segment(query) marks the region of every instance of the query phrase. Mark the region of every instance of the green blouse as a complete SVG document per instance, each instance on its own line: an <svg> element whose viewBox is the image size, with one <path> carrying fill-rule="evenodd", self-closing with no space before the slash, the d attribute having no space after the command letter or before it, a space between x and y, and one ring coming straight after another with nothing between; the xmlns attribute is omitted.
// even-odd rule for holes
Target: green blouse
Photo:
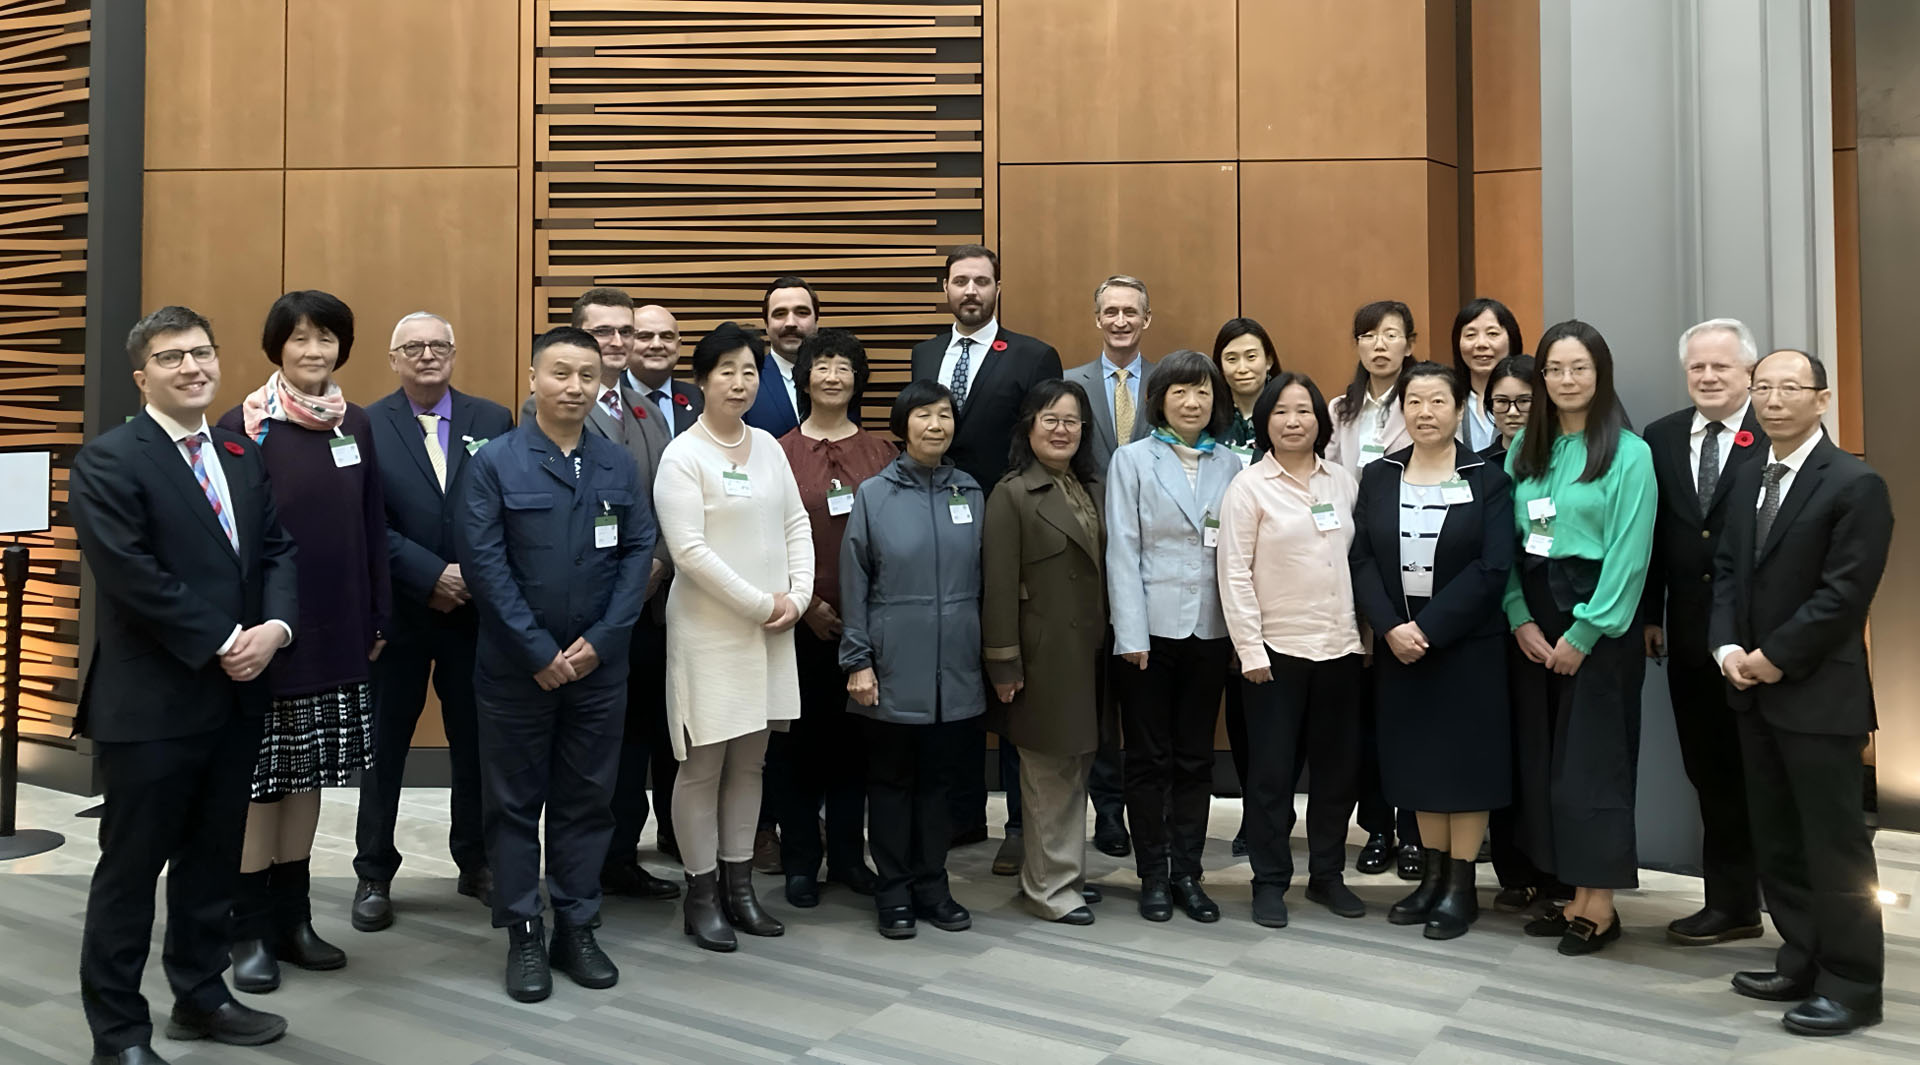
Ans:
<svg viewBox="0 0 1920 1065"><path fill-rule="evenodd" d="M1556 513L1545 530L1552 537L1549 558L1586 558L1602 563L1597 586L1589 601L1575 605L1571 612L1574 620L1564 636L1571 646L1588 654L1600 637L1622 637L1636 619L1649 566L1656 511L1657 490L1649 446L1635 434L1622 429L1611 467L1597 481L1578 482L1587 458L1584 434L1562 434L1555 438L1545 478L1514 479L1514 521L1522 552L1529 533L1536 531L1529 519L1530 501L1549 498ZM1503 605L1512 629L1532 620L1522 589L1520 564L1510 571ZM1507 454L1506 465L1510 477L1524 438L1524 429Z"/></svg>

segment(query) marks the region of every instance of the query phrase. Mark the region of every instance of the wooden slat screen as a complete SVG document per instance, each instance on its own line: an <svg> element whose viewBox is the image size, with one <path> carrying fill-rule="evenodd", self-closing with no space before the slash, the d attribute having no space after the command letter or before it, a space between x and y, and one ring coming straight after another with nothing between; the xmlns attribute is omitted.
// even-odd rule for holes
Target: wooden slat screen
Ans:
<svg viewBox="0 0 1920 1065"><path fill-rule="evenodd" d="M79 550L65 511L68 462L83 440L88 123L87 6L37 0L0 0L0 196L0 449L53 452L53 529L43 534L0 538L0 543L23 543L31 549L31 567L26 589L23 652L22 733L61 740L70 732L78 691Z"/></svg>
<svg viewBox="0 0 1920 1065"><path fill-rule="evenodd" d="M677 315L689 355L694 341L722 320L759 325L763 286L780 273L804 275L822 296L822 325L852 329L867 347L873 372L863 407L867 422L884 424L886 406L905 379L908 349L949 321L937 285L946 247L982 240L985 179L993 163L984 150L982 3L976 2L756 2L741 0L543 0L537 5L534 116L534 326L563 322L573 299L592 285L620 285L642 303L662 303Z"/></svg>

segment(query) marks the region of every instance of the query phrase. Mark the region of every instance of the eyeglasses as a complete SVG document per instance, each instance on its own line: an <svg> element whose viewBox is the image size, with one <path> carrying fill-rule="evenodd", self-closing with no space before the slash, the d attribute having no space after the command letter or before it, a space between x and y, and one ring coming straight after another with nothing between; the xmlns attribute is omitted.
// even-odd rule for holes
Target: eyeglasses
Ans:
<svg viewBox="0 0 1920 1065"><path fill-rule="evenodd" d="M618 327L603 325L587 330L587 332L598 340L605 340L617 335L623 339L632 340L636 335L636 330L631 326Z"/></svg>
<svg viewBox="0 0 1920 1065"><path fill-rule="evenodd" d="M216 362L218 355L217 346L209 345L186 349L171 349L150 353L148 360L170 369L179 367L187 356L191 355L196 364L204 366Z"/></svg>
<svg viewBox="0 0 1920 1065"><path fill-rule="evenodd" d="M1405 337L1400 330L1388 329L1377 332L1369 332L1358 335L1357 340L1363 344L1372 344L1378 339L1383 339L1389 343L1397 342Z"/></svg>
<svg viewBox="0 0 1920 1065"><path fill-rule="evenodd" d="M1796 400L1803 394L1818 392L1823 390L1816 387L1789 382L1776 386L1768 384L1753 385L1748 390L1752 398L1764 402L1776 393L1785 401L1792 402Z"/></svg>
<svg viewBox="0 0 1920 1065"><path fill-rule="evenodd" d="M436 341L411 341L389 350L396 353L400 353L410 360L419 360L425 353L430 352L437 358L448 358L455 352L455 345L450 342L434 340Z"/></svg>
<svg viewBox="0 0 1920 1065"><path fill-rule="evenodd" d="M1504 413L1510 410L1525 412L1530 411L1532 395L1523 395L1517 397L1495 396L1490 399L1490 409L1496 413Z"/></svg>
<svg viewBox="0 0 1920 1065"><path fill-rule="evenodd" d="M1039 416L1036 421L1041 428L1048 431L1054 431L1062 428L1077 431L1082 425L1081 419L1074 416L1060 416L1048 414Z"/></svg>

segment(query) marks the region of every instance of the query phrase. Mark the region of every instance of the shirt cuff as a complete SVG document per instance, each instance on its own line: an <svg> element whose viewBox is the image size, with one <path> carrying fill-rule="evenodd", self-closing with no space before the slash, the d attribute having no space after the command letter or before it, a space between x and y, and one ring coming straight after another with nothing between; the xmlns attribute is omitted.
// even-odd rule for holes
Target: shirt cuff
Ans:
<svg viewBox="0 0 1920 1065"><path fill-rule="evenodd" d="M1590 654L1597 641L1605 635L1601 629L1590 622L1582 619L1575 619L1562 636L1568 644L1583 654Z"/></svg>
<svg viewBox="0 0 1920 1065"><path fill-rule="evenodd" d="M1729 654L1742 649L1736 644L1718 646L1711 652L1716 665L1724 671L1724 661Z"/></svg>
<svg viewBox="0 0 1920 1065"><path fill-rule="evenodd" d="M220 646L216 652L216 657L225 655L232 647L237 640L242 631L242 627L236 624L230 634Z"/></svg>
<svg viewBox="0 0 1920 1065"><path fill-rule="evenodd" d="M269 619L266 623L279 626L283 633L283 638L279 646L283 648L291 644L294 638L292 629L288 623L279 619Z"/></svg>

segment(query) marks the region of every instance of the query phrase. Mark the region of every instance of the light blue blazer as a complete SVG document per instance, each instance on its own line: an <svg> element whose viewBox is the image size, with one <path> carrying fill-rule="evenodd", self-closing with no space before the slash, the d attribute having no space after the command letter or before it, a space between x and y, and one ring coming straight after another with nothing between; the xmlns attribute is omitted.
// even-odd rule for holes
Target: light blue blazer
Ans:
<svg viewBox="0 0 1920 1065"><path fill-rule="evenodd" d="M1205 546L1205 520L1218 521L1225 490L1242 469L1239 459L1222 444L1202 455L1195 484L1190 486L1178 457L1167 444L1149 436L1115 450L1106 479L1107 575L1115 655L1149 650L1149 636L1176 639L1195 637L1211 639L1227 637L1216 577L1216 548Z"/></svg>

